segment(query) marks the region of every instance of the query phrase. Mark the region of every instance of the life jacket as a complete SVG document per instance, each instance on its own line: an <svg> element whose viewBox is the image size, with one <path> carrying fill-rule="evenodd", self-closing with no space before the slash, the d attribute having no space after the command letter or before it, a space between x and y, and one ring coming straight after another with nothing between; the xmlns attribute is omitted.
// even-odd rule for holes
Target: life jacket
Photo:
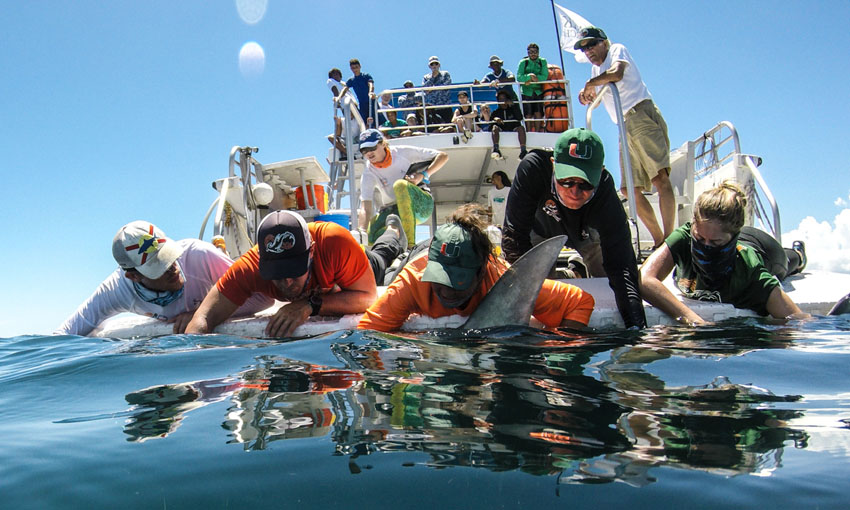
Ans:
<svg viewBox="0 0 850 510"><path fill-rule="evenodd" d="M569 129L569 112L566 99L566 86L562 71L557 65L548 64L548 80L559 80L555 83L547 83L542 85L542 94L544 101L544 113L545 131L552 133L560 133Z"/></svg>

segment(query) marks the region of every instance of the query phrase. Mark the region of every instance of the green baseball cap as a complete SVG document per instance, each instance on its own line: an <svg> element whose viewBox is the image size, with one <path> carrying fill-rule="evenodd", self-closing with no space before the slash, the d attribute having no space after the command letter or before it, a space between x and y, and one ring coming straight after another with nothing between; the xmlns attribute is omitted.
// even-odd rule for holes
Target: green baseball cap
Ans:
<svg viewBox="0 0 850 510"><path fill-rule="evenodd" d="M437 283L451 287L456 290L466 290L476 281L476 277L481 268L481 259L475 252L470 233L457 224L445 224L438 228L431 242L428 255L428 262L422 277L421 281Z"/></svg>
<svg viewBox="0 0 850 510"><path fill-rule="evenodd" d="M601 140L597 134L583 128L573 128L562 133L557 140L554 150L554 173L557 180L572 177L577 177L583 179L596 187L599 183L604 162L604 149Z"/></svg>

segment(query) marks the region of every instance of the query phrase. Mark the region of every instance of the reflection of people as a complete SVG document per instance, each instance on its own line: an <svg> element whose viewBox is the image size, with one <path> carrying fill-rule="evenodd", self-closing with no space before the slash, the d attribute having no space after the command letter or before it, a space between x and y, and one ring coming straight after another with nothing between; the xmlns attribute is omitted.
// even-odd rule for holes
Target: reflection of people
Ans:
<svg viewBox="0 0 850 510"><path fill-rule="evenodd" d="M453 315L470 316L509 265L492 254L492 246L486 231L486 226L479 217L480 206L466 205L454 212L448 223L437 229L426 256L422 255L406 265L385 292L366 312L357 328L384 331L398 330L409 316L414 313L436 318ZM594 299L579 288L560 282L545 280L533 311L533 316L548 327L566 326L571 327L585 327L593 310Z"/></svg>
<svg viewBox="0 0 850 510"><path fill-rule="evenodd" d="M660 248L651 255L641 269L641 292L646 300L672 317L686 323L701 324L706 322L671 293L661 282L676 266L675 283L684 296L701 300L730 303L739 308L750 309L761 315L770 315L777 318L806 316L782 289L778 278L767 269L765 265L783 267L789 275L799 271L804 255L803 250L788 257L775 240L752 229L748 230L746 243L742 231L747 200L740 188L730 183L726 183L703 193L697 199L693 220L674 231ZM759 253L772 257L764 262ZM756 247L751 246L755 238Z"/></svg>
<svg viewBox="0 0 850 510"><path fill-rule="evenodd" d="M361 177L359 228L364 229L369 228L369 243L373 243L384 230L386 217L390 214L399 214L410 248L415 244L415 225L430 220L433 209L433 198L427 185L432 177L448 160L448 155L444 152L431 149L400 145L389 145L382 134L376 130L367 130L361 134L359 146L361 154L366 161L366 167ZM377 185L383 198L384 207L376 218L372 219L374 190ZM411 165L422 162L423 168L411 170Z"/></svg>
<svg viewBox="0 0 850 510"><path fill-rule="evenodd" d="M501 171L497 171L492 174L492 182L493 186L488 192L488 202L490 210L492 214L492 224L499 226L504 225L505 210L508 195L510 191L511 181L505 172Z"/></svg>
<svg viewBox="0 0 850 510"><path fill-rule="evenodd" d="M554 151L533 150L520 162L508 196L502 242L506 259L511 263L532 247L532 234L545 238L566 234L569 239L566 244L578 251L592 276L607 276L626 327L645 327L646 323L642 300L638 291L638 273L635 255L631 245L631 235L625 212L615 189L612 175L603 168L604 150L599 135L584 129L572 129L564 132L558 139Z"/></svg>
<svg viewBox="0 0 850 510"><path fill-rule="evenodd" d="M270 213L260 223L257 236L258 244L238 259L209 292L186 329L186 333L210 333L219 324L228 318L237 307L256 292L288 303L280 308L269 320L265 333L271 337L289 336L312 315L338 315L362 313L374 300L377 294L374 274L366 254L347 230L333 222L313 222L308 225L301 216L290 211L283 210ZM401 247L396 245L395 256L400 253ZM397 234L388 232L388 236Z"/></svg>
<svg viewBox="0 0 850 510"><path fill-rule="evenodd" d="M575 45L575 49L581 49L593 66L591 78L579 94L580 104L588 104L594 100L600 87L608 83L616 83L621 100L622 113L624 118L634 184L637 213L652 235L656 247L672 232L675 224L675 199L669 177L670 170L669 153L670 149L666 123L652 99L636 65L625 46L621 44L611 44L604 32L596 27L587 27L580 31L581 38ZM653 186L657 188L663 229L659 227L655 214L648 201L643 195L643 190L649 190ZM612 120L616 123L612 94L606 94L603 100ZM621 182L621 193L627 194L626 179L622 173Z"/></svg>
<svg viewBox="0 0 850 510"><path fill-rule="evenodd" d="M172 240L150 222L134 221L122 227L113 239L113 256L119 266L96 290L53 334L87 335L104 320L123 312L145 315L174 324L173 333L183 333L192 315L210 288L233 262L213 245L196 239ZM249 315L273 305L273 300L257 296L237 311L238 316Z"/></svg>

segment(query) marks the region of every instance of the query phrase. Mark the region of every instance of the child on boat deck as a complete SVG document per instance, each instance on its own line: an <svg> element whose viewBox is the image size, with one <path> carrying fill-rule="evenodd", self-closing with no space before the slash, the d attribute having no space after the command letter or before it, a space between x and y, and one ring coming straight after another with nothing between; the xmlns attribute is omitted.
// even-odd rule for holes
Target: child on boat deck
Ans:
<svg viewBox="0 0 850 510"><path fill-rule="evenodd" d="M461 140L466 144L472 137L472 132L475 122L478 118L478 112L476 106L469 103L469 97L467 91L459 91L457 95L460 106L454 110L452 121L456 126L457 132L461 134Z"/></svg>

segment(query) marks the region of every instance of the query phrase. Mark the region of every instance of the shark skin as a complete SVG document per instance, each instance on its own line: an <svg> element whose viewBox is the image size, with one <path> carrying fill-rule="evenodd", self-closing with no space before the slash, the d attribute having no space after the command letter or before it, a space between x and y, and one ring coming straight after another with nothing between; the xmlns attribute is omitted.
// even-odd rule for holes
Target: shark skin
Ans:
<svg viewBox="0 0 850 510"><path fill-rule="evenodd" d="M557 259L559 253L568 236L562 235L550 238L536 245L522 256L505 272L491 289L461 329L481 329L509 325L528 326L535 302L543 283Z"/></svg>
<svg viewBox="0 0 850 510"><path fill-rule="evenodd" d="M850 313L850 294L847 294L842 298L836 302L836 303L828 313L827 315L830 316L842 315L845 314Z"/></svg>

